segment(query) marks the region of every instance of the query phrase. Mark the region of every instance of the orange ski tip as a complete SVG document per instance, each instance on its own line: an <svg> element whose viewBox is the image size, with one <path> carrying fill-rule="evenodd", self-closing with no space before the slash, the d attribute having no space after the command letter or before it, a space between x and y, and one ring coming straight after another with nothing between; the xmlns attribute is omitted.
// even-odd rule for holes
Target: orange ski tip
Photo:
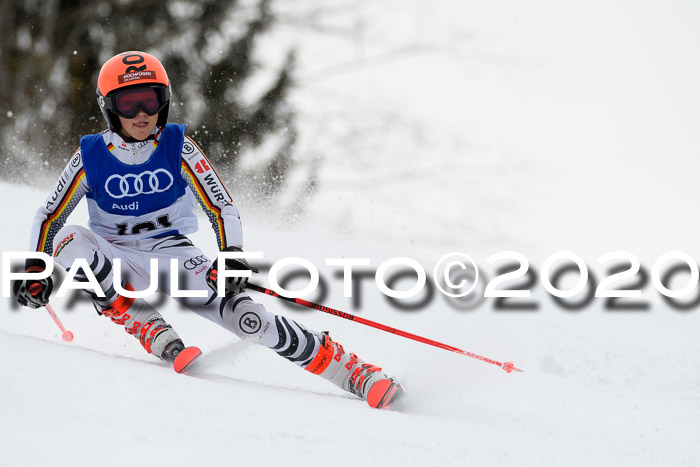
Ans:
<svg viewBox="0 0 700 467"><path fill-rule="evenodd" d="M384 408L388 408L395 396L397 396L397 391L401 391L401 390L398 384L388 379L383 379L373 384L368 393L367 402L371 407L380 409Z"/></svg>
<svg viewBox="0 0 700 467"><path fill-rule="evenodd" d="M176 357L173 365L174 369L177 373L182 373L188 369L192 365L196 359L200 357L202 353L200 349L194 346L188 347L182 350Z"/></svg>

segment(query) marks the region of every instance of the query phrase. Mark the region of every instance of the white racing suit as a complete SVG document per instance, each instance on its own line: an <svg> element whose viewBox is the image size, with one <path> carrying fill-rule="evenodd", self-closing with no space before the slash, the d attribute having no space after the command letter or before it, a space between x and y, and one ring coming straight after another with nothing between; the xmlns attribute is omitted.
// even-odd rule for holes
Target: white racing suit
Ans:
<svg viewBox="0 0 700 467"><path fill-rule="evenodd" d="M298 365L365 399L371 386L382 379L390 379L380 368L366 363L324 334L307 329L295 321L269 312L243 292L232 296L216 297L206 284L206 274L213 260L190 242L186 235L197 230L197 220L193 211L195 198L209 217L220 249L230 246L242 247L241 223L232 199L212 165L193 140L184 135L185 125L168 124L165 128L157 128L148 140L141 142L126 142L117 134L110 131L82 138L80 147L71 158L50 196L36 214L30 239L32 249L52 254L57 262L67 269L78 259L85 259L105 296L101 297L92 290L85 289L99 310L138 338L148 352L160 357L167 344L177 339L177 334L158 312L141 299L129 299L116 293L114 285L114 260L120 257L125 289L144 290L150 285L150 259L157 258L159 270L167 273L158 282L160 290L172 296L169 278L172 257L177 259L179 290L208 292L205 297L174 298L191 310L243 338L259 343ZM89 229L64 223L83 195L87 197L90 216ZM75 280L83 282L88 280L83 270L75 274Z"/></svg>

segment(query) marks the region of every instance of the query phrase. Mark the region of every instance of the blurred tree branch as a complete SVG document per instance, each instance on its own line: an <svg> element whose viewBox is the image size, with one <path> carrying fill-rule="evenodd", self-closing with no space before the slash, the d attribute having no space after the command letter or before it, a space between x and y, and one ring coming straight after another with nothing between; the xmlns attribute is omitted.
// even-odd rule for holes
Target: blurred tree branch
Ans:
<svg viewBox="0 0 700 467"><path fill-rule="evenodd" d="M234 0L227 2L209 0L97 1L75 0L0 0L0 55L3 65L0 69L0 159L5 179L28 180L27 173L34 177L41 171L56 173L76 148L80 136L102 130L106 126L98 110L95 91L96 77L102 63L114 54L127 50L143 50L156 54L168 69L174 92L170 121L181 121L189 125L189 131L220 169L225 179L256 178L263 193L274 194L283 187L286 173L291 169L291 152L296 136L294 113L286 103L287 91L293 84L294 50L281 48L278 64L262 63L256 48L260 38L276 23L269 0ZM267 141L275 142L261 158L266 163L244 171L239 167L242 154L264 147ZM254 86L256 93L246 92L251 83L261 83Z"/></svg>

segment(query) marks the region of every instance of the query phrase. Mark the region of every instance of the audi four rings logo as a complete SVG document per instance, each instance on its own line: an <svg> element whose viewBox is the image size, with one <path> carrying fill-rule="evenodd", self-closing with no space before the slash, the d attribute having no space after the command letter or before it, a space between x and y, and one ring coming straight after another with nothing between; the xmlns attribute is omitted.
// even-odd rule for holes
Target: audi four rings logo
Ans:
<svg viewBox="0 0 700 467"><path fill-rule="evenodd" d="M184 267L189 270L195 269L198 266L205 263L210 261L206 256L202 255L199 256L191 258L184 262Z"/></svg>
<svg viewBox="0 0 700 467"><path fill-rule="evenodd" d="M159 193L167 190L172 186L174 181L172 176L166 169L160 168L154 171L145 171L139 174L113 175L108 178L105 183L105 189L108 194L115 199Z"/></svg>

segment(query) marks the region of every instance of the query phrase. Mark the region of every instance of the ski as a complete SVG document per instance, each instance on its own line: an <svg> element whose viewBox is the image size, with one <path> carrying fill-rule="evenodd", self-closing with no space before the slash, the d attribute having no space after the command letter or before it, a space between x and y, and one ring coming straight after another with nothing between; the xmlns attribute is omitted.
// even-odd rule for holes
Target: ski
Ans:
<svg viewBox="0 0 700 467"><path fill-rule="evenodd" d="M181 374L186 372L186 370L192 366L192 365L202 354L201 350L198 347L192 346L183 349L176 357L173 363L173 368L176 372Z"/></svg>
<svg viewBox="0 0 700 467"><path fill-rule="evenodd" d="M366 401L370 407L380 409L401 410L401 402L405 393L404 389L397 383L390 379L382 379L373 384L368 393Z"/></svg>

